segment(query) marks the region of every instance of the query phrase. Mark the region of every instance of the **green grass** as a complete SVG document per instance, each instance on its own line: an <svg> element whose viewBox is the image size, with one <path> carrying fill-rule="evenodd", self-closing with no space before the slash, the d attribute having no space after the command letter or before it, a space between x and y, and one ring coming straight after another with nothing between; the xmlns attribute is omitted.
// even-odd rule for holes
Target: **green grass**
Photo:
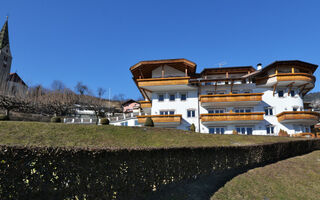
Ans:
<svg viewBox="0 0 320 200"><path fill-rule="evenodd" d="M146 147L171 147L194 146L219 146L242 145L277 142L281 141L296 140L296 139L284 137L258 136L226 135L214 135L195 133L173 129L150 128L138 127L125 127L107 126L85 125L57 124L53 123L23 122L7 121L9 122L0 122L0 144L5 145L21 145L44 146L56 146L69 147L73 146L82 147L99 147L97 148L107 147L124 148L129 147L133 148Z"/></svg>
<svg viewBox="0 0 320 200"><path fill-rule="evenodd" d="M210 200L213 200L255 199L286 199L309 200L313 199L316 200L320 199L320 151L315 151L306 155L305 155L292 158L259 168L251 170L234 178L216 192Z"/></svg>

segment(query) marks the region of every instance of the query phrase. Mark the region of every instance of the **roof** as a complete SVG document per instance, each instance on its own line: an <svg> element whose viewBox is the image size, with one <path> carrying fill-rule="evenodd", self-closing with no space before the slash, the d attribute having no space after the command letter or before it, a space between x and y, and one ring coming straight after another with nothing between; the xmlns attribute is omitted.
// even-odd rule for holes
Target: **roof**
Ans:
<svg viewBox="0 0 320 200"><path fill-rule="evenodd" d="M139 102L132 99L131 99L129 100L128 100L121 105L123 106L127 104L133 103L137 103L141 104Z"/></svg>
<svg viewBox="0 0 320 200"><path fill-rule="evenodd" d="M8 45L9 43L8 25L8 21L7 19L1 30L0 35L0 49L1 49Z"/></svg>
<svg viewBox="0 0 320 200"><path fill-rule="evenodd" d="M317 69L318 65L317 65L310 63L298 60L283 60L281 61L276 61L268 65L261 70L261 72L264 72L270 69L271 68L278 66L285 65L296 65L306 67L312 70L312 74Z"/></svg>
<svg viewBox="0 0 320 200"><path fill-rule="evenodd" d="M8 80L9 81L13 82L20 83L23 85L27 86L25 83L17 73L10 73Z"/></svg>
<svg viewBox="0 0 320 200"><path fill-rule="evenodd" d="M134 77L134 78L138 78L141 74L146 77L151 77L152 71L158 67L165 65L169 65L169 66L181 71L183 71L183 73L186 68L189 70L189 73L194 74L196 71L196 64L193 62L183 58L178 58L180 59L171 59L157 60L143 61L139 62L131 67L130 68L131 71Z"/></svg>

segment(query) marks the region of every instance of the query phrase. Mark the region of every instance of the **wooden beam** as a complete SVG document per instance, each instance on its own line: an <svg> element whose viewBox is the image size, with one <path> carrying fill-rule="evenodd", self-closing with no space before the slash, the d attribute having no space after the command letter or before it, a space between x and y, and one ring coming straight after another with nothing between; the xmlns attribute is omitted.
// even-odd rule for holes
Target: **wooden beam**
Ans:
<svg viewBox="0 0 320 200"><path fill-rule="evenodd" d="M290 93L293 85L295 82L290 83L287 87L289 88L288 91L288 97Z"/></svg>
<svg viewBox="0 0 320 200"><path fill-rule="evenodd" d="M273 85L273 97L275 95L275 91L277 86L277 83Z"/></svg>
<svg viewBox="0 0 320 200"><path fill-rule="evenodd" d="M295 73L295 70L293 66L292 69L292 73Z"/></svg>
<svg viewBox="0 0 320 200"><path fill-rule="evenodd" d="M185 77L188 77L188 69L186 67L185 72Z"/></svg>
<svg viewBox="0 0 320 200"><path fill-rule="evenodd" d="M300 91L299 95L301 95L303 91L305 88L306 84L304 84L304 85Z"/></svg>
<svg viewBox="0 0 320 200"><path fill-rule="evenodd" d="M310 83L306 83L298 87L299 89L304 87Z"/></svg>
<svg viewBox="0 0 320 200"><path fill-rule="evenodd" d="M231 84L230 94L232 94L233 89L234 81L232 81Z"/></svg>
<svg viewBox="0 0 320 200"><path fill-rule="evenodd" d="M141 70L141 68L139 68L140 74L142 78L144 78L143 74Z"/></svg>
<svg viewBox="0 0 320 200"><path fill-rule="evenodd" d="M162 64L162 78L164 78L164 66Z"/></svg>
<svg viewBox="0 0 320 200"><path fill-rule="evenodd" d="M217 80L215 83L215 89L214 94L216 94L217 86Z"/></svg>
<svg viewBox="0 0 320 200"><path fill-rule="evenodd" d="M226 73L226 78L230 77L229 76L229 73L227 71Z"/></svg>

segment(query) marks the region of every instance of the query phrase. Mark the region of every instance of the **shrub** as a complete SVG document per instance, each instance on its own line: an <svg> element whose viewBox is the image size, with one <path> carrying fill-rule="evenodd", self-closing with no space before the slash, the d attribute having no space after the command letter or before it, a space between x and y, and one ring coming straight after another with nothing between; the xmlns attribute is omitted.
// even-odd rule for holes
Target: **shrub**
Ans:
<svg viewBox="0 0 320 200"><path fill-rule="evenodd" d="M191 124L190 129L190 131L195 132L195 125L193 124Z"/></svg>
<svg viewBox="0 0 320 200"><path fill-rule="evenodd" d="M9 120L9 117L6 115L0 115L0 121L5 121Z"/></svg>
<svg viewBox="0 0 320 200"><path fill-rule="evenodd" d="M52 117L51 120L52 123L61 123L62 121L60 117Z"/></svg>
<svg viewBox="0 0 320 200"><path fill-rule="evenodd" d="M109 125L109 119L105 118L101 118L100 120L100 124L103 125Z"/></svg>
<svg viewBox="0 0 320 200"><path fill-rule="evenodd" d="M288 137L289 136L287 132L287 131L282 130L281 128L278 135L281 136Z"/></svg>
<svg viewBox="0 0 320 200"><path fill-rule="evenodd" d="M153 121L151 117L147 117L145 122L144 126L153 127L154 125Z"/></svg>
<svg viewBox="0 0 320 200"><path fill-rule="evenodd" d="M235 130L233 130L232 133L234 135L238 135L238 132Z"/></svg>

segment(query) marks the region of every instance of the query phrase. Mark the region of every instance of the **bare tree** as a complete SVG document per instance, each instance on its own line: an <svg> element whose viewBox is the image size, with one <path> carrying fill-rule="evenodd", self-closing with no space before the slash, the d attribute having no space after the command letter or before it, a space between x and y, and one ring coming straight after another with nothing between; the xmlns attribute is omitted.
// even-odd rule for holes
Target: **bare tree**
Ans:
<svg viewBox="0 0 320 200"><path fill-rule="evenodd" d="M105 94L106 90L100 87L97 89L98 98L99 96L100 100L104 94Z"/></svg>
<svg viewBox="0 0 320 200"><path fill-rule="evenodd" d="M54 80L51 85L51 89L55 91L62 91L66 89L66 88L65 84L61 81L57 80Z"/></svg>
<svg viewBox="0 0 320 200"><path fill-rule="evenodd" d="M81 82L78 82L76 86L75 85L75 90L78 94L83 95L89 92L89 91L88 87Z"/></svg>
<svg viewBox="0 0 320 200"><path fill-rule="evenodd" d="M126 101L125 95L121 93L116 95L113 97L114 102L115 101L119 101L121 105L122 104Z"/></svg>

